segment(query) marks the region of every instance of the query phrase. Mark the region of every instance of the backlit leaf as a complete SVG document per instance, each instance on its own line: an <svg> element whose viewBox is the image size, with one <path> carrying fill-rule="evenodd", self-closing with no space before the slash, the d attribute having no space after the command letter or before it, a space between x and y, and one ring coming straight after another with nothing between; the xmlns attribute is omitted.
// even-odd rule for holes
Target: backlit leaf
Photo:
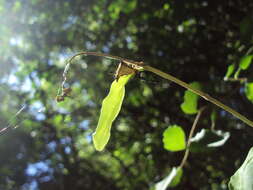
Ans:
<svg viewBox="0 0 253 190"><path fill-rule="evenodd" d="M93 135L93 142L96 150L101 151L103 150L105 146L108 142L110 137L110 132L112 123L115 119L119 113L124 98L125 90L125 85L128 81L133 75L123 75L125 76L121 76L118 80L114 80L112 84L111 85L110 91L106 98L103 101L99 119L97 127L95 132Z"/></svg>
<svg viewBox="0 0 253 190"><path fill-rule="evenodd" d="M174 177L169 185L169 187L173 187L177 186L180 182L183 175L183 169L179 167L175 168L177 169L177 172L175 177Z"/></svg>
<svg viewBox="0 0 253 190"><path fill-rule="evenodd" d="M227 71L225 75L224 80L226 80L233 74L235 67L235 66L236 65L232 64L228 66Z"/></svg>
<svg viewBox="0 0 253 190"><path fill-rule="evenodd" d="M230 179L229 185L229 189L232 190L253 190L253 152L253 147L252 147L249 152L246 158L246 159L242 165Z"/></svg>
<svg viewBox="0 0 253 190"><path fill-rule="evenodd" d="M197 107L199 96L192 92L188 90L186 90L184 96L184 102L181 104L181 108L184 113L189 114L196 114L198 111ZM194 89L200 89L201 87L200 83L196 82L194 82L190 84Z"/></svg>
<svg viewBox="0 0 253 190"><path fill-rule="evenodd" d="M238 79L241 71L242 70L240 66L234 74L234 79Z"/></svg>
<svg viewBox="0 0 253 190"><path fill-rule="evenodd" d="M246 55L248 56L244 56L240 61L239 67L243 70L249 69L248 68L250 65L252 61L253 55Z"/></svg>
<svg viewBox="0 0 253 190"><path fill-rule="evenodd" d="M247 98L252 102L253 102L253 82L249 83L247 83L245 87L245 93Z"/></svg>
<svg viewBox="0 0 253 190"><path fill-rule="evenodd" d="M183 175L183 171L182 168L177 167L173 167L171 171L168 176L167 176L162 180L155 185L155 190L166 190L168 186L169 187L174 187L180 183L182 175Z"/></svg>
<svg viewBox="0 0 253 190"><path fill-rule="evenodd" d="M164 147L166 150L173 151L180 151L186 149L185 134L183 130L180 126L174 125L172 126L170 126L164 131L163 136L163 141Z"/></svg>

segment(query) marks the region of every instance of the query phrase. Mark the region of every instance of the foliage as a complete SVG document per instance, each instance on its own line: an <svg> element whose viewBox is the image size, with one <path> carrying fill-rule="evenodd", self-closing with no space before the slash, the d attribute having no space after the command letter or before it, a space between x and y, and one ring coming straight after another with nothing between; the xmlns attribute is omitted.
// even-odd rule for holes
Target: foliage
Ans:
<svg viewBox="0 0 253 190"><path fill-rule="evenodd" d="M180 183L181 178L183 174L183 172L182 168L178 167L179 168L173 167L169 175L161 181L160 182L156 184L155 189L158 190L166 190L168 186L169 187L174 187L179 183Z"/></svg>
<svg viewBox="0 0 253 190"><path fill-rule="evenodd" d="M253 148L251 148L246 158L246 159L242 165L231 178L229 184L229 189L232 190L252 190L253 188L253 180L252 182L253 174Z"/></svg>
<svg viewBox="0 0 253 190"><path fill-rule="evenodd" d="M67 85L72 88L71 97L56 105L54 98L61 82L66 59L82 50L108 53L135 60L141 60L150 65L172 74L186 82L198 81L206 92L250 118L253 113L251 84L253 75L250 65L245 71L239 68L243 57L252 55L252 13L253 5L252 0L202 1L139 1L127 1L119 0L111 1L21 0L6 1L0 0L0 48L0 75L1 127L5 127L19 109L25 104L27 108L20 113L12 125L19 124L17 128L1 136L0 156L0 189L10 190L17 189L74 189L124 190L131 189L148 189L168 175L170 170L181 161L183 152L171 152L163 148L162 133L171 125L175 123L183 127L188 135L195 116L181 111L180 105L184 100L185 89L161 79L148 72L143 73L144 80L140 80L137 76L128 85L128 95L124 101L124 108L114 122L110 140L105 151L99 153L94 149L91 139L98 120L101 103L109 88L117 62L99 58L86 56L74 61L68 74L71 78ZM230 115L201 99L197 107L207 106L198 123L198 129L209 129L215 121L210 121L210 113L216 111L215 129L230 133L230 137L222 146L205 151L191 152L184 169L183 175L176 189L226 189L230 177L243 161L243 156L252 145L252 129ZM226 81L222 80L230 64L236 65L232 73ZM240 74L236 80L234 74L240 69Z"/></svg>
<svg viewBox="0 0 253 190"><path fill-rule="evenodd" d="M181 104L181 108L184 113L189 114L196 114L198 112L197 105L199 97L199 96L192 92L188 90L186 90L184 96L184 102ZM201 88L199 83L197 82L193 82L192 84L191 82L191 88L192 86L195 90L196 89L200 90Z"/></svg>
<svg viewBox="0 0 253 190"><path fill-rule="evenodd" d="M253 101L253 82L251 83L247 83L245 88L246 90L245 89L246 96L252 103Z"/></svg>
<svg viewBox="0 0 253 190"><path fill-rule="evenodd" d="M169 126L164 132L163 135L163 139L164 147L166 150L173 151L179 151L184 150L186 146L185 139L185 134L183 130L180 126L175 125L171 125L173 126Z"/></svg>
<svg viewBox="0 0 253 190"><path fill-rule="evenodd" d="M240 60L240 64L239 65L242 70L244 70L248 69L251 63L253 56L253 55L248 55L246 56L245 56Z"/></svg>
<svg viewBox="0 0 253 190"><path fill-rule="evenodd" d="M232 64L228 66L227 71L225 75L224 80L228 80L228 79L233 73L235 69L235 64Z"/></svg>

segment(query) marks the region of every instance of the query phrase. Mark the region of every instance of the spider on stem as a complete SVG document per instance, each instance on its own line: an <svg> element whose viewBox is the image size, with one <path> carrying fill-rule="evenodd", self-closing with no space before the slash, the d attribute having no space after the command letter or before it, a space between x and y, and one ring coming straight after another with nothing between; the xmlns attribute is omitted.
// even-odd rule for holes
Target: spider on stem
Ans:
<svg viewBox="0 0 253 190"><path fill-rule="evenodd" d="M70 94L72 90L70 87L68 88L63 88L62 90L62 94L56 96L56 100L57 102L61 102L65 100L66 97L71 97Z"/></svg>

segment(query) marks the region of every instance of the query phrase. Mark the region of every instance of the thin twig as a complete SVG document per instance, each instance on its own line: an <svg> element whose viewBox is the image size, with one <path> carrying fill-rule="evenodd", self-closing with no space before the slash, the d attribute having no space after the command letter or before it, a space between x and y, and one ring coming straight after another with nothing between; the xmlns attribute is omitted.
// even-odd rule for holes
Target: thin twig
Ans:
<svg viewBox="0 0 253 190"><path fill-rule="evenodd" d="M2 135L6 133L7 131L8 133L8 130L12 129L16 129L23 121L23 119L20 123L19 121L19 124L15 124L15 123L14 119L20 114L21 114L26 107L26 105L24 105L21 107L22 108L18 110L14 116L12 116L12 117L9 121L6 127L4 127L1 129L0 130L0 135Z"/></svg>
<svg viewBox="0 0 253 190"><path fill-rule="evenodd" d="M139 71L143 71L143 66L142 68L143 62L139 62L128 59L123 58L121 57L108 54L96 52L81 52L72 56L69 60L66 65L62 77L63 75L63 80L61 86L58 90L57 97L62 97L63 95L63 89L66 87L64 87L67 80L67 74L71 64L75 57L83 55L89 56L87 55L102 57L111 59L116 60L117 60L124 63L125 64L129 67L135 70Z"/></svg>
<svg viewBox="0 0 253 190"><path fill-rule="evenodd" d="M189 136L187 142L186 150L183 158L181 162L179 167L182 168L183 168L183 167L185 164L189 155L190 149L191 139L193 135L196 128L198 122L203 111L204 111L205 107L202 107L198 112L197 116L196 116L193 124L191 128Z"/></svg>
<svg viewBox="0 0 253 190"><path fill-rule="evenodd" d="M246 83L248 79L246 78L224 78L224 81L235 82L237 82Z"/></svg>
<svg viewBox="0 0 253 190"><path fill-rule="evenodd" d="M139 65L141 62L134 61L129 59L126 59L121 57L108 54L97 52L82 52L78 53L71 57L68 62L71 63L75 57L82 55L89 55L102 57L111 59L120 61L125 62L127 63L125 64L129 64L128 66L136 64L137 65Z"/></svg>

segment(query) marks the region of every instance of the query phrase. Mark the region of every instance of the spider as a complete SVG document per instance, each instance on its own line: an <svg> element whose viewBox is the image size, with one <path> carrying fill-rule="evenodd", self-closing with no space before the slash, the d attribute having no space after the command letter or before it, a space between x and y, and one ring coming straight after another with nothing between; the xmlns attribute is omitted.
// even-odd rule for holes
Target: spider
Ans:
<svg viewBox="0 0 253 190"><path fill-rule="evenodd" d="M61 102L65 100L65 97L70 97L70 94L72 90L71 88L63 88L62 93L61 95L57 95L56 97L56 101L59 102Z"/></svg>

